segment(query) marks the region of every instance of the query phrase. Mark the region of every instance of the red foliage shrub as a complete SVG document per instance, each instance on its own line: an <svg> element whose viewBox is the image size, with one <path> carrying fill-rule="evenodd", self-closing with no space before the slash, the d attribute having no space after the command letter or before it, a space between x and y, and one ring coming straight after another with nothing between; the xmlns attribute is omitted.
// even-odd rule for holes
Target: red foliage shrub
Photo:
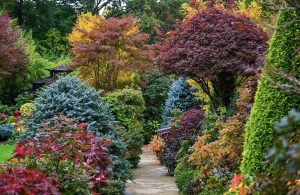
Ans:
<svg viewBox="0 0 300 195"><path fill-rule="evenodd" d="M165 164L167 168L169 174L172 175L176 166L176 155L179 150L181 146L182 141L186 140L193 141L195 140L199 130L201 126L201 123L204 117L204 111L200 109L192 109L183 113L180 123L179 127L171 129L169 133L164 137L165 143Z"/></svg>
<svg viewBox="0 0 300 195"><path fill-rule="evenodd" d="M180 123L179 130L182 134L182 136L188 136L192 133L193 135L195 132L195 131L199 130L202 120L204 117L204 111L199 109L191 109L183 113Z"/></svg>
<svg viewBox="0 0 300 195"><path fill-rule="evenodd" d="M7 13L2 16L0 16L0 41L1 39L0 46L0 80L7 78L17 73L23 72L25 69L26 60L26 56L23 48L19 45L17 43L19 39L18 29L14 26L11 24L10 19L11 20Z"/></svg>
<svg viewBox="0 0 300 195"><path fill-rule="evenodd" d="M35 137L24 140L18 143L14 152L14 158L21 160L28 157L30 166L41 166L33 168L42 169L47 174L57 178L59 182L69 180L70 175L68 176L69 172L77 170L79 171L84 170L84 174L88 175L88 182L92 187L102 183L107 183L111 172L111 161L108 148L112 141L105 139L95 137L95 132L87 132L84 124L76 125L72 119L68 119L64 117L56 118L52 119L53 125L45 126L39 130ZM70 170L66 173L63 166L61 164L68 166Z"/></svg>
<svg viewBox="0 0 300 195"><path fill-rule="evenodd" d="M48 181L46 176L42 173L36 170L31 170L12 168L8 168L0 167L0 193L3 194L37 194L50 195L61 194L56 186L56 180Z"/></svg>

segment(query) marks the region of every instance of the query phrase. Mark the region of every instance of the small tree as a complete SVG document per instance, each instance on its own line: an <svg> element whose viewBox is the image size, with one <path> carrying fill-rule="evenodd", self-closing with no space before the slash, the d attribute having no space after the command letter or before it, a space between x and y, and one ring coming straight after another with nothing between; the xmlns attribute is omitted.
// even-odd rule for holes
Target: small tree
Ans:
<svg viewBox="0 0 300 195"><path fill-rule="evenodd" d="M193 94L196 90L196 89L192 87L186 82L187 80L188 79L182 77L175 81L174 81L168 93L168 96L165 103L165 107L163 111L163 115L162 117L163 121L161 125L163 127L168 126L171 120L172 116L172 111L175 109L179 109L179 111L184 112L188 110L189 109L198 107L200 102L198 101L197 100Z"/></svg>
<svg viewBox="0 0 300 195"><path fill-rule="evenodd" d="M185 22L178 28L172 32L170 37L165 40L159 47L160 52L156 59L157 62L162 65L165 71L170 74L185 75L190 77L198 82L203 90L209 97L215 110L220 106L228 106L230 102L230 97L235 87L235 78L239 75L247 75L257 73L261 68L264 61L264 57L267 47L267 37L264 32L253 23L241 15L228 13L224 10L219 10L215 8L208 8ZM209 81L212 84L213 94L209 88Z"/></svg>
<svg viewBox="0 0 300 195"><path fill-rule="evenodd" d="M9 16L5 14L1 16L0 17L0 52L0 81L4 79L9 78L14 75L22 72L25 70L26 60L26 56L23 48L19 45L18 46L19 35L17 27L11 24L10 20L11 20Z"/></svg>
<svg viewBox="0 0 300 195"><path fill-rule="evenodd" d="M148 36L138 30L135 20L131 17L127 17L119 19L113 18L105 19L99 16L93 16L90 14L86 14L79 17L72 33L70 34L69 39L73 48L72 49L74 56L72 60L73 65L78 68L79 72L81 78L90 78L90 83L97 89L103 89L107 91L116 89L120 81L120 75L129 77L135 74L141 73L146 63L146 53L143 52L145 47L144 42L147 40Z"/></svg>

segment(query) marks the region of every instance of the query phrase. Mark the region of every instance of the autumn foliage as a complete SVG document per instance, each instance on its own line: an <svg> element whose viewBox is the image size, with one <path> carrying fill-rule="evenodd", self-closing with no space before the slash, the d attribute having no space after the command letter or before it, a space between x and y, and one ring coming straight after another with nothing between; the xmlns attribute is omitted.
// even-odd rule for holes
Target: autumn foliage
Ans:
<svg viewBox="0 0 300 195"><path fill-rule="evenodd" d="M13 75L24 71L25 69L26 60L26 56L24 52L24 48L18 44L18 41L20 37L18 33L18 28L15 26L11 24L10 18L7 14L3 14L5 15L0 16L0 52L0 80L11 77Z"/></svg>
<svg viewBox="0 0 300 195"><path fill-rule="evenodd" d="M86 14L79 17L73 31L69 36L69 40L71 43L74 56L72 60L73 66L77 67L81 78L89 78L89 82L96 88L108 91L116 89L118 84L122 81L121 77L131 77L143 71L147 62L144 43L149 37L145 34L140 32L133 17L125 17L120 19L114 18L110 18L106 19L99 16L93 16L90 14Z"/></svg>
<svg viewBox="0 0 300 195"><path fill-rule="evenodd" d="M173 32L171 32L170 37L158 46L159 54L155 59L158 63L162 65L166 73L181 75L186 75L192 78L198 82L204 91L210 98L214 107L223 106L228 106L230 96L234 89L234 81L237 76L246 76L255 74L260 71L264 61L264 57L267 47L267 37L265 33L252 22L241 15L228 13L224 10L213 8L206 8L205 11L199 13L189 20L187 20ZM209 88L208 81L210 81L214 90L214 95Z"/></svg>
<svg viewBox="0 0 300 195"><path fill-rule="evenodd" d="M174 174L174 170L176 166L176 155L179 150L181 146L181 143L185 140L191 141L195 141L200 128L201 128L203 117L204 119L204 111L201 109L191 109L185 112L184 112L180 120L180 123L178 127L173 127L168 134L167 134L163 136L165 143L165 157L164 157L166 168L167 166L168 174L172 175Z"/></svg>
<svg viewBox="0 0 300 195"><path fill-rule="evenodd" d="M221 182L229 185L233 173L238 171L242 159L241 158L243 149L244 133L244 126L249 116L252 105L254 101L254 96L256 91L257 81L257 77L251 77L238 89L239 97L236 103L237 105L237 112L222 123L220 122L216 124L219 130L219 134L217 140L210 142L210 135L205 134L199 137L197 141L192 148L192 153L189 158L190 163L194 165L197 170L199 170L198 178L202 181L207 184L208 190L212 190L219 187ZM222 186L222 188L226 187L228 186ZM200 192L202 190L200 186Z"/></svg>
<svg viewBox="0 0 300 195"><path fill-rule="evenodd" d="M0 167L0 190L1 194L40 194L49 195L54 194L56 195L61 194L56 186L57 185L55 180L49 181L46 176L42 173L36 170L28 170L20 168L12 168Z"/></svg>
<svg viewBox="0 0 300 195"><path fill-rule="evenodd" d="M52 125L46 125L40 129L38 134L33 138L26 139L18 143L14 152L14 158L28 166L38 169L50 176L58 179L60 191L71 191L72 185L80 186L81 179L83 175L87 177L83 179L86 186L89 184L89 188L95 188L100 185L107 183L111 173L111 161L108 149L111 143L111 140L96 137L94 132L89 132L86 130L87 126L85 123L77 124L71 118L70 120L62 116L51 119ZM76 174L83 174L80 176L76 176Z"/></svg>

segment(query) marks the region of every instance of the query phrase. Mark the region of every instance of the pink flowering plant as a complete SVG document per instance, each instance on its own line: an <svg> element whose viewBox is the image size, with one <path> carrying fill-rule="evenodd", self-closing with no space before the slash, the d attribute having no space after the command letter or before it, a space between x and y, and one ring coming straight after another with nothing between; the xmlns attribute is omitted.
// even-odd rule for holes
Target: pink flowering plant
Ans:
<svg viewBox="0 0 300 195"><path fill-rule="evenodd" d="M112 144L110 140L96 137L94 132L86 132L87 124L82 123L77 125L73 120L62 116L51 119L51 125L46 125L38 131L35 137L24 140L18 143L14 152L14 158L19 162L24 163L27 168L35 168L46 174L50 177L55 177L58 181L58 186L63 193L82 193L84 194L94 189L100 190L99 186L107 185L111 172L111 161L108 149L108 145Z"/></svg>

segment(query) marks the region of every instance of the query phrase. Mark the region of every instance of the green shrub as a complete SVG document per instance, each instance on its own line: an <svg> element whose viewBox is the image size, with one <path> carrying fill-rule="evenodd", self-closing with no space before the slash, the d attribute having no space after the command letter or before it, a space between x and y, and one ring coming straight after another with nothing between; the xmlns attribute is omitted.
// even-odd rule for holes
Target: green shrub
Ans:
<svg viewBox="0 0 300 195"><path fill-rule="evenodd" d="M156 132L162 122L162 118L161 118L164 107L165 101L167 97L168 92L173 80L173 77L171 76L162 75L162 73L156 70L150 75L145 75L145 86L142 91L146 106L146 109L144 113L145 124L144 129L144 139L146 144L149 143L151 138Z"/></svg>
<svg viewBox="0 0 300 195"><path fill-rule="evenodd" d="M275 133L274 128L273 130L274 123L287 114L290 109L293 108L300 109L300 96L295 94L290 94L282 90L275 88L273 83L269 79L268 69L265 66L262 75L255 98L255 102L248 123L247 121L243 155L243 159L241 169L244 174L254 175L257 172L267 172L267 170L263 171L262 162L268 150L272 145ZM271 41L268 57L268 65L274 68L287 72L297 78L300 78L299 66L300 58L296 53L296 49L300 47L300 38L299 34L300 24L299 22L294 22L290 24L290 21L293 21L295 17L300 16L299 11L282 11L278 20L278 27ZM276 81L281 81L284 79L275 77Z"/></svg>
<svg viewBox="0 0 300 195"><path fill-rule="evenodd" d="M8 115L13 115L15 110L15 107L14 106L10 106L3 104L2 105L0 101L0 113L4 113Z"/></svg>
<svg viewBox="0 0 300 195"><path fill-rule="evenodd" d="M29 117L27 122L28 130L20 138L33 137L37 132L37 130L46 124L49 124L51 117L60 116L62 112L67 118L74 118L77 123L87 123L87 131L96 131L97 137L101 137L111 139L113 143L109 148L112 160L113 160L113 172L112 170L113 179L119 181L125 188L125 182L130 176L129 163L124 159L126 148L124 142L120 140L119 135L115 127L115 120L112 113L109 110L109 106L103 102L102 98L96 90L87 86L80 82L74 77L69 77L60 78L54 83L42 89L34 101L35 108Z"/></svg>
<svg viewBox="0 0 300 195"><path fill-rule="evenodd" d="M12 125L6 124L2 125L0 125L0 141L7 141L12 135L15 130L15 129Z"/></svg>
<svg viewBox="0 0 300 195"><path fill-rule="evenodd" d="M181 193L185 194L193 194L193 190L191 186L198 173L198 171L188 162L189 154L189 149L191 145L192 144L188 141L186 140L182 142L182 145L176 156L176 159L178 163L175 169L175 175L174 173L176 185Z"/></svg>
<svg viewBox="0 0 300 195"><path fill-rule="evenodd" d="M127 151L126 158L131 162L132 166L136 166L140 159L140 154L142 153L143 139L143 113L145 109L145 103L141 91L132 89L123 89L123 90L110 93L105 97L105 101L111 105L110 109L120 123L123 128L120 128L122 140L126 143L127 147Z"/></svg>

